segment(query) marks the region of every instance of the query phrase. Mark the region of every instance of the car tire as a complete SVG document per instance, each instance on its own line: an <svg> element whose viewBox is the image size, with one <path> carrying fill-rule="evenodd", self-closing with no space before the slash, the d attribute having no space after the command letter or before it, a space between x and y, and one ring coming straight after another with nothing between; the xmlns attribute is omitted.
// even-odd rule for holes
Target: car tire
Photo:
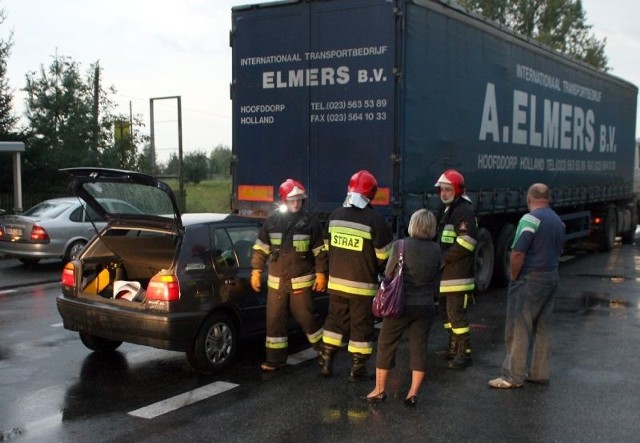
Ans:
<svg viewBox="0 0 640 443"><path fill-rule="evenodd" d="M63 258L64 263L71 261L77 258L77 257L82 250L86 244L86 242L82 240L77 240L72 243L68 247Z"/></svg>
<svg viewBox="0 0 640 443"><path fill-rule="evenodd" d="M100 352L111 352L117 349L122 343L121 341L112 340L97 336L84 332L79 332L79 335L82 342L87 348L93 351Z"/></svg>
<svg viewBox="0 0 640 443"><path fill-rule="evenodd" d="M234 322L227 314L221 313L214 313L207 318L203 323L200 329L192 347L187 353L187 358L190 364L195 370L206 373L214 373L219 371L228 366L235 357L237 346L238 337L237 328Z"/></svg>

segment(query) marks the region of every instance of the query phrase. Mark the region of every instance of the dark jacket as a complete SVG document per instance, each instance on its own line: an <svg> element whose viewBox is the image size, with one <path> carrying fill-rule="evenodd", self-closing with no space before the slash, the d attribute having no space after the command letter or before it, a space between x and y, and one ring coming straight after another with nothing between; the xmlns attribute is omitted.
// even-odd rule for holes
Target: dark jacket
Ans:
<svg viewBox="0 0 640 443"><path fill-rule="evenodd" d="M477 240L477 226L474 212L470 201L463 197L458 197L449 207L440 214L437 238L443 254L443 266L440 287L440 295L460 293L471 293L474 289L474 253Z"/></svg>
<svg viewBox="0 0 640 443"><path fill-rule="evenodd" d="M440 246L434 241L407 236L404 240L403 267L403 280L405 292L405 305L410 306L434 305L434 299L438 292L441 258ZM399 259L398 242L395 242L392 253L386 267L385 275L389 276L393 274Z"/></svg>
<svg viewBox="0 0 640 443"><path fill-rule="evenodd" d="M330 293L346 296L364 296L371 297L375 296L379 285L378 278L390 254L393 241L393 233L382 215L369 206L362 209L355 207L342 207L335 210L328 219L324 237L329 259L329 272L328 289Z"/></svg>
<svg viewBox="0 0 640 443"><path fill-rule="evenodd" d="M327 273L327 261L322 234L322 228L318 219L303 211L293 214L276 211L267 217L260 231L254 247L251 264L253 269L262 270L269 257L268 276L268 286L273 289L296 290L313 286L315 279L315 273Z"/></svg>

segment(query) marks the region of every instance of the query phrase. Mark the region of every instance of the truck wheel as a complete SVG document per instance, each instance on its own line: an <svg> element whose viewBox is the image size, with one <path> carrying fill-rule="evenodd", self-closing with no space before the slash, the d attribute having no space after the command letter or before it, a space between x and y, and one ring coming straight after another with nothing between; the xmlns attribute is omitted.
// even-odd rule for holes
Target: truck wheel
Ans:
<svg viewBox="0 0 640 443"><path fill-rule="evenodd" d="M637 208L636 204L630 205L631 219L630 229L622 234L622 244L634 244L636 235L636 231L638 224L638 219Z"/></svg>
<svg viewBox="0 0 640 443"><path fill-rule="evenodd" d="M87 348L93 351L100 352L111 352L117 349L122 343L121 341L112 340L97 336L84 332L79 332L79 335L82 342Z"/></svg>
<svg viewBox="0 0 640 443"><path fill-rule="evenodd" d="M214 313L205 320L200 329L192 348L187 353L187 358L191 366L197 370L206 373L212 373L217 372L229 365L235 356L237 347L238 336L236 325L228 315L221 313Z"/></svg>
<svg viewBox="0 0 640 443"><path fill-rule="evenodd" d="M615 243L615 240L617 228L616 212L614 207L610 205L607 210L607 213L600 234L599 243L600 251L607 252L611 251Z"/></svg>
<svg viewBox="0 0 640 443"><path fill-rule="evenodd" d="M476 292L485 292L490 285L493 273L494 263L494 250L492 238L490 232L485 228L478 228L477 241L474 254L475 288Z"/></svg>
<svg viewBox="0 0 640 443"><path fill-rule="evenodd" d="M512 242L515 236L516 228L514 224L509 223L504 225L501 229L496 242L494 276L494 283L500 287L505 287L508 285L510 278L510 255Z"/></svg>

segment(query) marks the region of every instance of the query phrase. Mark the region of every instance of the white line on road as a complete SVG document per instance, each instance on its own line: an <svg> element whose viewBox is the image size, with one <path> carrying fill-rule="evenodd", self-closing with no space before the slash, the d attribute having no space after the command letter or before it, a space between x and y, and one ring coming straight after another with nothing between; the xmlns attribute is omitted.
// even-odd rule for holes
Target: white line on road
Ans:
<svg viewBox="0 0 640 443"><path fill-rule="evenodd" d="M9 289L11 290L6 290L0 291L0 295L8 294L17 292L17 290L15 289Z"/></svg>
<svg viewBox="0 0 640 443"><path fill-rule="evenodd" d="M317 357L317 352L312 348L308 348L295 354L289 355L287 359L288 364L292 365L296 365L308 360L312 359Z"/></svg>
<svg viewBox="0 0 640 443"><path fill-rule="evenodd" d="M142 418L151 419L169 412L205 399L237 387L237 384L219 381L196 389L153 404L130 412L128 414Z"/></svg>
<svg viewBox="0 0 640 443"><path fill-rule="evenodd" d="M56 328L63 327L63 323L61 322L59 323L55 323L49 326L52 326L50 327Z"/></svg>

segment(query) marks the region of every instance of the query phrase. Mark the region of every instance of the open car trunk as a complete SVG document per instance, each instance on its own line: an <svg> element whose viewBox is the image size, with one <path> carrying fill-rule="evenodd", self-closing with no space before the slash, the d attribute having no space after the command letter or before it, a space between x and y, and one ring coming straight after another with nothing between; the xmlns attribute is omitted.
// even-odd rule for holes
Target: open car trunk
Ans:
<svg viewBox="0 0 640 443"><path fill-rule="evenodd" d="M108 299L117 299L135 302L144 302L146 289L151 278L161 271L171 269L176 249L176 236L173 232L144 229L109 228L91 243L84 252L82 262L79 298L99 296Z"/></svg>

